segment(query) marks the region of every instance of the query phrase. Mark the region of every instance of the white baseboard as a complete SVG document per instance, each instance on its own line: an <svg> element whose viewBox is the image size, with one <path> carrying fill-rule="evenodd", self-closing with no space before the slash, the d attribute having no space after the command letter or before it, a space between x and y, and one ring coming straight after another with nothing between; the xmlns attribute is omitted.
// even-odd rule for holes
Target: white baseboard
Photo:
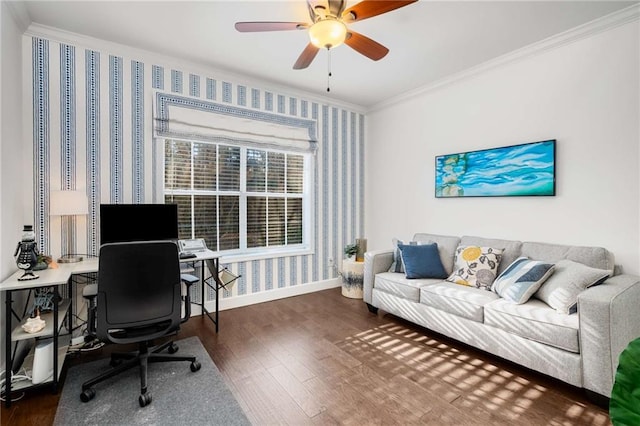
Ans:
<svg viewBox="0 0 640 426"><path fill-rule="evenodd" d="M219 310L221 311L280 299L314 292L342 286L340 277L332 279L288 287L275 289L254 294L238 296L219 300L220 304ZM205 303L206 310L210 312L215 312L215 301L209 301ZM203 313L199 307L194 306L192 316Z"/></svg>

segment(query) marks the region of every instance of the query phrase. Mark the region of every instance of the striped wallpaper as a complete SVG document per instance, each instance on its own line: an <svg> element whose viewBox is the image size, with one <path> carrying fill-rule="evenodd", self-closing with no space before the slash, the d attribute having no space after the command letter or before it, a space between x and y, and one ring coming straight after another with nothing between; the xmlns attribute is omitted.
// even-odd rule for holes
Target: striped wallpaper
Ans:
<svg viewBox="0 0 640 426"><path fill-rule="evenodd" d="M343 247L363 235L364 115L341 107L301 98L290 93L277 93L220 78L216 73L202 74L189 69L178 69L159 62L127 56L127 52L104 51L60 43L53 40L34 37L29 39L32 56L31 68L24 72L31 75L30 83L33 126L32 132L34 183L34 221L38 244L42 252L59 256L70 239L76 253L97 254L99 247L99 203L144 203L157 202L154 196L163 183L154 180L163 165L153 163L158 151L152 136L152 100L155 89L262 111L318 120L318 149L315 158L313 254L265 259L228 264L229 270L242 276L231 292L225 291L223 296L229 298L335 278L338 274L328 266L328 258L341 259ZM64 227L60 218L49 216L49 192L58 189L86 189L89 200L89 216L77 218Z"/></svg>

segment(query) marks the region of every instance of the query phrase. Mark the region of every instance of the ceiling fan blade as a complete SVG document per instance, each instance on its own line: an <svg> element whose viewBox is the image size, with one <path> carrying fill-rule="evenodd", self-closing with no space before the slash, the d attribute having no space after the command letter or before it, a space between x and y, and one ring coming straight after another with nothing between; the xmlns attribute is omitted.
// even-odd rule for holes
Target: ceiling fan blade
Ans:
<svg viewBox="0 0 640 426"><path fill-rule="evenodd" d="M309 43L298 58L296 62L293 67L293 69L303 69L308 67L318 53L319 49L311 43Z"/></svg>
<svg viewBox="0 0 640 426"><path fill-rule="evenodd" d="M272 31L295 30L305 29L309 26L307 23L293 22L236 22L235 25L236 30L240 32L253 32Z"/></svg>
<svg viewBox="0 0 640 426"><path fill-rule="evenodd" d="M391 1L381 0L363 0L352 7L346 10L342 14L342 18L348 23L358 21L376 16L381 14L386 13L419 1L417 0L408 0L404 1L398 0Z"/></svg>
<svg viewBox="0 0 640 426"><path fill-rule="evenodd" d="M389 49L375 41L363 35L350 30L344 43L363 55L375 61L382 59L389 51Z"/></svg>
<svg viewBox="0 0 640 426"><path fill-rule="evenodd" d="M344 0L328 0L329 11L332 16L339 17L343 11L346 5Z"/></svg>

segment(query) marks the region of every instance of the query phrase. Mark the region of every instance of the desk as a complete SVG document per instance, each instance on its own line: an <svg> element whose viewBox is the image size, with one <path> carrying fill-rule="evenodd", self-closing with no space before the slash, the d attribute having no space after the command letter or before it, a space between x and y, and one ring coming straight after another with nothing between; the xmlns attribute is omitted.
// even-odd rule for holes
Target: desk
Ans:
<svg viewBox="0 0 640 426"><path fill-rule="evenodd" d="M59 362L59 343L60 332L65 316L68 316L68 324L69 335L72 328L72 314L67 312L71 310L72 291L70 285L68 290L69 300L58 304L62 299L59 293L59 286L68 284L73 274L97 271L98 265L98 260L94 258L86 261L73 264L62 264L56 269L49 269L37 271L38 279L23 281L17 280L24 272L19 270L0 284L0 291L6 292L5 307L5 328L4 332L5 346L5 384L6 407L10 407L12 390L11 375L12 356L11 351L12 342L38 337L53 337L53 377L51 381L45 381L43 385L51 384L55 393L58 386L58 380L61 370L62 362ZM11 318L15 317L18 323L23 322L23 317L26 313L26 308L21 315L17 314L13 308L13 292L38 289L41 288L52 288L54 293L53 312L42 316L46 323L45 329L37 333L30 334L26 333L18 326L13 330ZM38 386L26 381L20 383L17 389L33 386ZM59 314L62 308L62 315Z"/></svg>
<svg viewBox="0 0 640 426"><path fill-rule="evenodd" d="M5 357L6 399L5 404L7 408L11 406L11 396L12 386L11 382L12 348L12 342L22 340L39 337L52 337L54 346L53 355L53 379L37 385L33 385L30 381L21 382L14 390L33 386L51 385L54 392L57 392L58 380L66 351L67 346L59 347L60 331L66 316L68 320L68 335L73 331L73 294L72 277L75 275L99 272L99 258L93 257L77 263L65 264L59 264L58 268L36 271L38 279L23 281L17 281L24 271L17 271L0 284L0 292L6 292L5 307L5 327L4 331L5 345ZM26 311L20 315L13 309L13 292L38 289L39 288L52 288L54 293L54 300L62 303L54 303L54 312L42 315L47 324L44 330L31 334L25 333L20 326L12 327L12 318L16 319L18 325L22 322ZM196 252L196 258L180 259L181 263L191 263L200 262L201 268L201 301L193 303L201 305L202 313L207 315L215 325L218 333L219 290L222 286L218 275L219 261L216 253L210 250ZM216 291L215 306L215 319L211 317L211 313L205 307L206 298L205 289L205 283ZM68 284L68 300L62 301L59 292L59 287ZM207 261L211 262L211 278L205 280L205 265ZM213 287L209 281L212 277L214 282ZM65 350L59 353L61 349Z"/></svg>
<svg viewBox="0 0 640 426"><path fill-rule="evenodd" d="M218 332L219 326L219 291L223 286L218 275L219 269L219 259L213 250L205 249L207 250L196 251L192 252L197 256L194 258L180 260L181 263L193 263L200 262L200 268L201 298L201 302L191 302L201 306L202 314L205 314L215 325L216 333ZM211 313L205 308L206 296L205 289L207 286L215 291L215 319L211 317ZM211 277L205 280L205 265L208 261L212 263L209 266ZM214 283L209 282L213 279Z"/></svg>

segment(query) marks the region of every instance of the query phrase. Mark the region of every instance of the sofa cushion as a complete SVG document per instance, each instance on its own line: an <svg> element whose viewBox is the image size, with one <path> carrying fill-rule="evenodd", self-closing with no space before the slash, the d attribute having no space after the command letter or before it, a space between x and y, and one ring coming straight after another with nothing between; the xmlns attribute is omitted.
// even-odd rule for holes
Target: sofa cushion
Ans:
<svg viewBox="0 0 640 426"><path fill-rule="evenodd" d="M525 303L540 287L544 282L554 271L554 264L535 260L531 260L526 257L520 257L505 269L492 284L491 289L499 295L504 298L518 304Z"/></svg>
<svg viewBox="0 0 640 426"><path fill-rule="evenodd" d="M491 247L495 248L502 249L502 260L498 268L498 274L502 273L511 263L521 256L522 241L495 239L471 236L463 236L460 241L460 245L471 245Z"/></svg>
<svg viewBox="0 0 640 426"><path fill-rule="evenodd" d="M463 286L449 282L439 282L424 286L420 288L420 303L468 319L479 322L483 322L484 316L484 306L488 303L496 300L500 297L495 293L472 287Z"/></svg>
<svg viewBox="0 0 640 426"><path fill-rule="evenodd" d="M613 273L614 269L614 257L612 253L605 249L600 247L595 247L573 246L532 242L524 242L522 245L522 256L526 256L532 259L555 263L561 260L566 259L586 265L595 268L607 270Z"/></svg>
<svg viewBox="0 0 640 426"><path fill-rule="evenodd" d="M438 251L438 247L436 243L431 244L417 245L399 245L402 257L402 262L404 266L406 278L410 279L427 278L436 278L443 279L448 276L441 262Z"/></svg>
<svg viewBox="0 0 640 426"><path fill-rule="evenodd" d="M538 299L531 299L525 304L514 304L504 299L499 299L485 305L484 310L484 323L522 337L526 338L572 352L579 353L579 321L577 315L562 315Z"/></svg>
<svg viewBox="0 0 640 426"><path fill-rule="evenodd" d="M589 287L600 283L609 277L611 271L589 267L583 264L566 259L557 262L554 273L539 289L534 296L543 301L560 313L568 314L577 312L577 295Z"/></svg>
<svg viewBox="0 0 640 426"><path fill-rule="evenodd" d="M383 272L375 275L374 288L415 302L418 302L420 298L420 288L426 285L441 282L441 279L407 279L403 273Z"/></svg>
<svg viewBox="0 0 640 426"><path fill-rule="evenodd" d="M447 280L454 283L489 290L497 275L497 271L502 257L502 250L490 247L468 246L461 245L456 250L454 265L454 270Z"/></svg>
<svg viewBox="0 0 640 426"><path fill-rule="evenodd" d="M444 267L447 274L451 274L453 270L455 252L460 242L460 238L456 236L446 236L434 234L420 233L416 233L413 238L414 241L419 242L434 242L438 244L438 249L442 264Z"/></svg>

